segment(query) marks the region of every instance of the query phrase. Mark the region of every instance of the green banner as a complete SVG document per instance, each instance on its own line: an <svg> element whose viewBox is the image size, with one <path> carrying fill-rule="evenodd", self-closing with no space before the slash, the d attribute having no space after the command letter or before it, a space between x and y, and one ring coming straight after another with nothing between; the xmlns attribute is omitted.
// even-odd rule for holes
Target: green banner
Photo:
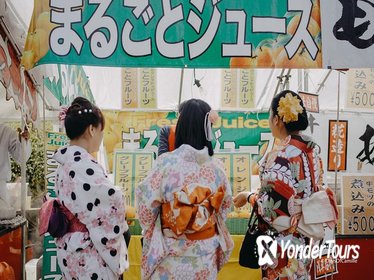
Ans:
<svg viewBox="0 0 374 280"><path fill-rule="evenodd" d="M68 144L68 140L67 136L61 133L50 132L46 132L47 143L46 146L46 157L47 161L46 168L46 181L48 193L47 197L56 197L55 188L55 182L56 172L58 164L52 157L57 149ZM44 251L43 254L43 258L42 279L61 279L61 273L57 261L57 254L55 240L48 233L44 235L43 247Z"/></svg>
<svg viewBox="0 0 374 280"><path fill-rule="evenodd" d="M90 87L89 81L84 70L82 66L68 65L57 65L58 71L58 77L48 77L44 78L44 84L47 89L55 96L60 103L66 105L71 103L77 96L81 96L86 98L94 103L94 98L92 93Z"/></svg>
<svg viewBox="0 0 374 280"><path fill-rule="evenodd" d="M108 66L143 67L173 67L210 68L257 67L317 68L322 67L319 0L214 0L210 1L198 0L191 1L149 0L105 0L101 1L85 0L35 0L34 10L21 63L28 69L36 65L48 63Z"/></svg>

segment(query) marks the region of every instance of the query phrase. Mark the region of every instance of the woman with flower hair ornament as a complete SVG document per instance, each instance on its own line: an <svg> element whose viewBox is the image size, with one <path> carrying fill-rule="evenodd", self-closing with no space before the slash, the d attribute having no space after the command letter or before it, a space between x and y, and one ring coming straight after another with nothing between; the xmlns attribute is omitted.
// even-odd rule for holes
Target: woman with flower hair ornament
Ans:
<svg viewBox="0 0 374 280"><path fill-rule="evenodd" d="M257 193L241 192L233 200L236 207L242 207L248 202L253 205L257 203L257 215L259 219L259 227L264 231L269 230L273 232L278 245L277 255L271 258L273 262L271 266L266 264L262 267L263 280L278 280L282 279L303 280L309 279L311 260L307 258L287 258L287 254L282 258L280 251L280 245L282 240L291 244L304 246L309 244L312 240L299 231L298 225L301 215L300 202L310 197L312 193L321 189L323 184L321 160L319 156L319 147L308 137L299 133L308 127L308 118L302 99L295 93L289 90L284 90L274 97L271 103L269 119L269 125L273 136L281 141L280 145L265 156L260 167L260 177L261 185ZM288 220L287 225L281 223Z"/></svg>
<svg viewBox="0 0 374 280"><path fill-rule="evenodd" d="M144 237L141 267L142 279L197 279L212 280L217 278L218 272L228 260L234 246L225 223L226 217L232 203L231 192L231 187L226 176L222 163L213 158L213 149L211 141L213 139L212 124L218 119L218 114L212 110L206 102L198 99L192 99L185 102L177 122L176 133L175 150L161 155L156 161L151 171L145 179L138 187L136 191L138 214Z"/></svg>

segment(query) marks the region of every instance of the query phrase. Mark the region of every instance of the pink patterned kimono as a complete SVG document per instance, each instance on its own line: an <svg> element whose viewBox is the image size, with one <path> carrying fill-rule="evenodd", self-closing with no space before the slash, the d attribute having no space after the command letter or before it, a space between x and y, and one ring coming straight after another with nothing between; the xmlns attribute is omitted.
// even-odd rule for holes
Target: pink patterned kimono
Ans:
<svg viewBox="0 0 374 280"><path fill-rule="evenodd" d="M85 225L89 232L69 232L56 240L58 262L64 279L103 279L107 280L118 279L129 266L127 254L127 247L125 242L124 233L129 229L125 218L125 204L122 191L108 180L104 170L86 150L77 146L68 146L57 151L54 156L55 160L60 163L56 177L56 194L61 203Z"/></svg>
<svg viewBox="0 0 374 280"><path fill-rule="evenodd" d="M225 224L226 215L231 206L231 188L224 171L222 164L217 160L209 156L207 148L199 151L188 145L183 145L173 152L164 154L158 158L151 172L136 190L139 221L143 230L144 239L143 244L143 252L141 268L142 272L142 279L216 279L218 272L229 259L233 247L233 243Z"/></svg>

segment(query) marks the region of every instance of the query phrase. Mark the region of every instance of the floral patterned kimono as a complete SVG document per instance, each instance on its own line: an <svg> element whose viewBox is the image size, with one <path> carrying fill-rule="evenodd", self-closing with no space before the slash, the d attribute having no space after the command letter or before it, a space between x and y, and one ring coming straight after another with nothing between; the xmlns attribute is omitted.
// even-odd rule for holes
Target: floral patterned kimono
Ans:
<svg viewBox="0 0 374 280"><path fill-rule="evenodd" d="M129 229L125 218L125 203L121 189L115 186L108 180L104 170L86 150L77 146L68 146L57 151L53 158L60 163L56 177L56 194L61 203L84 224L87 230L81 231L69 232L56 240L58 263L64 279L103 279L107 280L118 279L129 265L127 257L127 247L125 242L124 233Z"/></svg>
<svg viewBox="0 0 374 280"><path fill-rule="evenodd" d="M277 234L276 238L278 245L278 259L273 259L274 263L271 267L263 266L263 280L287 280L307 280L309 275L310 259L287 259L287 255L282 259L280 255L280 248L281 240L288 241L295 245L308 245L309 239L301 234L296 230L298 219L295 200L300 199L302 200L308 197L322 186L322 176L321 161L319 155L319 147L306 136L296 135L292 135L285 140L277 149L269 153L266 157L260 168L261 187L257 199L258 209L258 213L263 219L265 228L269 228L279 216L290 216L292 227Z"/></svg>
<svg viewBox="0 0 374 280"><path fill-rule="evenodd" d="M205 280L216 279L218 272L228 260L233 248L233 244L225 223L227 213L232 205L231 188L224 171L222 164L217 160L209 156L207 148L197 150L188 145L183 145L173 152L164 154L158 158L151 172L136 190L139 220L144 234L142 265L142 279L201 279Z"/></svg>

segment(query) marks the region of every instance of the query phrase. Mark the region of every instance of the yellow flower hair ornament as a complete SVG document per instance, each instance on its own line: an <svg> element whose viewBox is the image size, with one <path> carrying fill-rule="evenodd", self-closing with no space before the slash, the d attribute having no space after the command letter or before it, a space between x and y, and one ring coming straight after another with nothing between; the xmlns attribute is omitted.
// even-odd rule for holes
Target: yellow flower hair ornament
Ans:
<svg viewBox="0 0 374 280"><path fill-rule="evenodd" d="M303 112L303 108L300 104L301 100L296 97L298 96L294 96L290 93L286 93L285 97L280 98L279 104L277 109L279 117L281 118L283 122L287 124L288 123L293 122L298 120L298 115L302 113Z"/></svg>

